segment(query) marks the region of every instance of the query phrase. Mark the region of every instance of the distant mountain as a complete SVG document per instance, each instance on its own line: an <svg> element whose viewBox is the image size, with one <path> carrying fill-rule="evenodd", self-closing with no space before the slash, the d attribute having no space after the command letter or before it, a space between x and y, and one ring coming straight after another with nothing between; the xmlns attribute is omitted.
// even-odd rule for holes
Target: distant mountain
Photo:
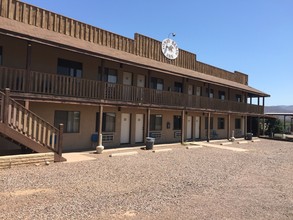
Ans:
<svg viewBox="0 0 293 220"><path fill-rule="evenodd" d="M289 106L281 105L277 106L265 106L264 112L267 113L293 113L293 105Z"/></svg>

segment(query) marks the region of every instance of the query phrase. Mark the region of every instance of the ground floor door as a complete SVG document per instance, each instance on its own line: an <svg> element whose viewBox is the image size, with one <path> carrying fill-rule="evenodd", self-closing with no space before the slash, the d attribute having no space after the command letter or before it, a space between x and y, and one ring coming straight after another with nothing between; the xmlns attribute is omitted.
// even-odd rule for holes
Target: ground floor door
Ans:
<svg viewBox="0 0 293 220"><path fill-rule="evenodd" d="M187 139L191 139L192 137L192 116L187 116L187 132L186 137Z"/></svg>
<svg viewBox="0 0 293 220"><path fill-rule="evenodd" d="M144 140L143 129L144 131L144 115L142 114L136 114L135 135L135 142L138 143L142 143Z"/></svg>
<svg viewBox="0 0 293 220"><path fill-rule="evenodd" d="M195 139L199 139L200 137L200 118L201 117L197 116L195 118Z"/></svg>
<svg viewBox="0 0 293 220"><path fill-rule="evenodd" d="M128 113L122 113L121 116L121 135L120 142L121 144L125 144L130 143L130 114Z"/></svg>

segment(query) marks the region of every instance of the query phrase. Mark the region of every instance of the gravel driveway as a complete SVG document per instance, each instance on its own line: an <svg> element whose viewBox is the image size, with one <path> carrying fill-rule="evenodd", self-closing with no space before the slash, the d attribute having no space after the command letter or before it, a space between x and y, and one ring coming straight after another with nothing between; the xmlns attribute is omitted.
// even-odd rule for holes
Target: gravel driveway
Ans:
<svg viewBox="0 0 293 220"><path fill-rule="evenodd" d="M289 219L293 220L293 143L261 139L260 142L241 144L234 143L227 147L243 148L249 151L241 152L211 147L205 147L187 150L184 146L171 146L172 151L154 153L150 151L137 150L138 154L130 156L116 157L110 157L106 154L101 155L91 154L90 156L98 159L72 163L57 163L46 166L38 166L22 167L0 170L0 219Z"/></svg>

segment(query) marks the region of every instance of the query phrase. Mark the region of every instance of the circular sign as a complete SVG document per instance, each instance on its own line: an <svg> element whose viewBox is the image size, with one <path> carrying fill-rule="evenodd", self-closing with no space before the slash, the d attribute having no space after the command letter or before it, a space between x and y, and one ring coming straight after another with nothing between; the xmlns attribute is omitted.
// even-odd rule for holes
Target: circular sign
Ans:
<svg viewBox="0 0 293 220"><path fill-rule="evenodd" d="M175 41L169 38L167 38L162 41L162 51L163 53L167 58L172 60L177 58L179 54L179 49Z"/></svg>

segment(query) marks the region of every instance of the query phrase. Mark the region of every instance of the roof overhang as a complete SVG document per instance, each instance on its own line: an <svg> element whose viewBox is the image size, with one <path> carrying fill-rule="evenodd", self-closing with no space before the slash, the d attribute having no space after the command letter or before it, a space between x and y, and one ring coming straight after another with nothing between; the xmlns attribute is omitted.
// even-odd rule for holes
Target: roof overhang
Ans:
<svg viewBox="0 0 293 220"><path fill-rule="evenodd" d="M0 16L0 25L1 23L0 32L1 34L18 38L50 46L64 49L104 59L122 63L164 73L188 78L212 84L226 87L247 92L250 97L270 97L270 95L246 85L232 81L209 75L192 70L183 68L169 64L146 58L108 47L99 45L88 41L78 39L70 36L45 29L6 18Z"/></svg>

